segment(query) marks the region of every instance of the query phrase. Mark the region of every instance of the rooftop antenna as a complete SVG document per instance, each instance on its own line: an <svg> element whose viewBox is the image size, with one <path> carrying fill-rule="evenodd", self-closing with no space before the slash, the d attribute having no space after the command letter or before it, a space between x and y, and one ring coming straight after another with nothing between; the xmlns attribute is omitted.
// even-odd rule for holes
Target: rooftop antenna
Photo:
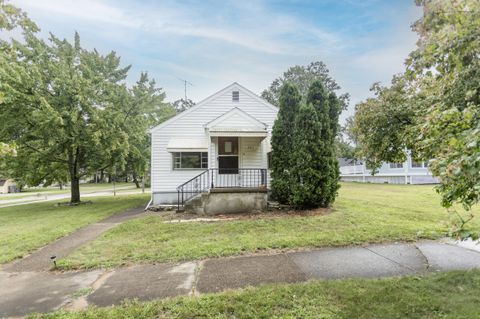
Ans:
<svg viewBox="0 0 480 319"><path fill-rule="evenodd" d="M187 100L187 84L191 86L192 86L194 85L190 82L184 79L178 78L178 77L176 78L184 83L184 97L186 102Z"/></svg>

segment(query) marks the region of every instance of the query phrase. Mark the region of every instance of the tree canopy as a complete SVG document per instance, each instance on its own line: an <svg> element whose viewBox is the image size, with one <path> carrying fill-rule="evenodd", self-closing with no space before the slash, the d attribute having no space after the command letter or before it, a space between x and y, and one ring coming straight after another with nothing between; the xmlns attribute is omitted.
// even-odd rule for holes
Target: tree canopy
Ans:
<svg viewBox="0 0 480 319"><path fill-rule="evenodd" d="M294 84L298 90L303 102L306 102L309 88L316 81L320 81L328 92L334 92L340 89L340 87L334 79L330 76L329 71L324 62L320 61L317 61L305 66L296 65L288 69L282 76L275 79L270 85L270 86L261 93L262 98L274 105L279 106L281 90L283 85L286 83ZM348 105L349 95L347 94L342 94L339 98L342 110L346 109Z"/></svg>
<svg viewBox="0 0 480 319"><path fill-rule="evenodd" d="M357 105L354 125L354 129L363 155L376 160L403 160L405 147L411 149L417 158L429 161L429 167L433 174L439 177L441 183L438 189L442 196L442 202L445 207L450 207L456 202L462 203L467 210L480 200L480 11L480 3L476 0L454 0L450 1L434 0L418 0L417 4L424 7L424 16L414 24L413 28L419 36L416 49L410 53L406 63L407 67L403 74L395 77L390 87L373 86L377 96Z"/></svg>
<svg viewBox="0 0 480 319"><path fill-rule="evenodd" d="M13 154L5 154L1 167L12 177L23 184L33 185L71 182L71 203L80 203L79 181L99 170L106 170L112 173L128 168L133 174L143 174L149 161L149 145L148 128L175 114L174 108L163 102L165 95L146 74L142 73L139 80L132 88L128 88L125 82L130 66L121 66L120 59L115 52L104 55L95 50L87 50L81 47L80 36L76 33L73 43L50 34L49 39L45 41L36 36L34 26L21 11L0 1L0 25L11 31L15 23L25 26L22 41L3 41L0 56L0 89L2 93L0 119L3 124L0 128L0 141L15 145L16 157L12 158Z"/></svg>

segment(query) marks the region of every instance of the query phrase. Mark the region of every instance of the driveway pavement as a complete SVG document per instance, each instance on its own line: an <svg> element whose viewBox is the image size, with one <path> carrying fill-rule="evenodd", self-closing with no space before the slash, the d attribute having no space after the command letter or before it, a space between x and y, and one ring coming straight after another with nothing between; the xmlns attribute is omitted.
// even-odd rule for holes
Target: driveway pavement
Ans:
<svg viewBox="0 0 480 319"><path fill-rule="evenodd" d="M362 277L366 278L396 276L462 269L480 268L480 252L448 243L432 241L423 241L413 244L398 243L357 247L329 248L269 255L259 255L212 259L202 261L173 264L141 265L110 270L100 270L59 274L48 272L24 272L0 271L0 317L23 316L33 311L44 312L62 308L78 309L91 304L101 306L118 304L125 299L137 298L141 300L149 300L188 294L192 295L271 283L283 283L302 282L314 279L337 279Z"/></svg>

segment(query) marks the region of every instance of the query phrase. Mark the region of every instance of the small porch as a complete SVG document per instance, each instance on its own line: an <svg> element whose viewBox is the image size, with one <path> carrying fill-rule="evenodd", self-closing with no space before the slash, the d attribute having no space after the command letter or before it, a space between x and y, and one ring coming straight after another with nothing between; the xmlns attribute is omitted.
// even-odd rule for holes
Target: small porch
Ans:
<svg viewBox="0 0 480 319"><path fill-rule="evenodd" d="M181 210L187 202L197 197L201 194L213 194L209 197L215 197L222 198L215 209L220 212L222 208L220 202L224 201L225 211L234 211L238 209L232 209L232 195L219 195L223 194L239 194L234 197L238 206L242 206L242 213L263 206L263 202L259 205L256 199L254 206L243 203L242 197L251 202L252 194L265 194L265 205L269 179L267 154L271 145L267 139L268 133L266 125L237 108L235 108L208 123L204 126L208 152L208 169L177 187L178 195L178 209ZM227 197L229 197L230 203L226 203Z"/></svg>

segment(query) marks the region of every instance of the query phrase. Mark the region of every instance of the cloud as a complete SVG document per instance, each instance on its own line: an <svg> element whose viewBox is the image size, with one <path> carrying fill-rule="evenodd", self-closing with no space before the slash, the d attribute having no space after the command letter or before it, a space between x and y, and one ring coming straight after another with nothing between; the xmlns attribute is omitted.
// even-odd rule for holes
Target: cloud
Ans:
<svg viewBox="0 0 480 319"><path fill-rule="evenodd" d="M100 0L84 0L80 1L70 0L59 1L51 0L34 1L24 0L16 0L15 3L28 11L41 11L53 17L58 16L97 22L124 26L129 27L138 27L139 23L131 19L126 15L124 11L119 8L110 5Z"/></svg>
<svg viewBox="0 0 480 319"><path fill-rule="evenodd" d="M15 4L25 9L44 31L51 31L61 37L71 37L75 29L82 35L82 43L88 48L97 48L101 52L116 50L124 63L133 65L129 83L133 83L141 70L148 71L166 91L169 100L174 100L183 96L183 85L177 78L185 78L196 85L188 88L189 97L197 101L234 81L239 82L258 93L268 86L271 81L282 74L288 67L299 64L303 65L320 60L326 63L332 75L342 87L343 91L351 93L352 105L370 95L369 88L374 81L388 82L393 74L403 70L403 61L414 46L416 36L409 31L409 26L418 16L420 10L414 6L413 2L368 0L282 1L261 0L245 2L230 0L181 1L165 0L159 1L119 0L10 0Z"/></svg>
<svg viewBox="0 0 480 319"><path fill-rule="evenodd" d="M122 6L118 3L112 4L103 0L85 0L81 1L69 0L60 1L54 0L31 1L27 0L14 0L16 4L30 12L34 12L38 15L50 16L58 16L64 19L75 19L96 24L101 28L105 28L105 24L148 32L149 36L175 36L208 39L245 48L251 50L271 54L301 55L309 52L318 51L318 47L306 45L303 47L293 46L283 38L306 35L324 44L325 48L337 45L340 41L337 35L285 14L272 12L259 4L250 6L240 6L235 2L231 3L236 10L236 18L232 20L220 19L215 19L208 15L201 14L195 6L187 6L174 3L160 8L139 4L135 6L136 11L129 11L134 8Z"/></svg>

